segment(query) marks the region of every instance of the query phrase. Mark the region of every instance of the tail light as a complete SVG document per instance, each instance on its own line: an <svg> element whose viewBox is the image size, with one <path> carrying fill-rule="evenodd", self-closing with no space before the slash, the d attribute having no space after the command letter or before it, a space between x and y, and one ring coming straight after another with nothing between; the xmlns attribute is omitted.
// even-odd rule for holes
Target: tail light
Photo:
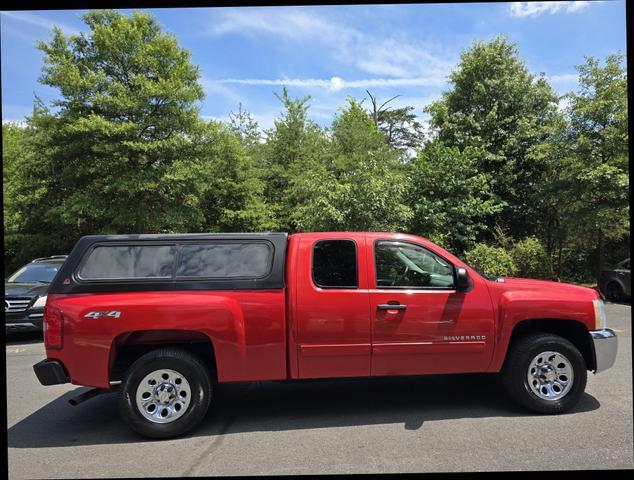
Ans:
<svg viewBox="0 0 634 480"><path fill-rule="evenodd" d="M47 305L44 310L44 318L43 323L45 347L53 349L61 349L63 345L63 316L62 312L55 308Z"/></svg>

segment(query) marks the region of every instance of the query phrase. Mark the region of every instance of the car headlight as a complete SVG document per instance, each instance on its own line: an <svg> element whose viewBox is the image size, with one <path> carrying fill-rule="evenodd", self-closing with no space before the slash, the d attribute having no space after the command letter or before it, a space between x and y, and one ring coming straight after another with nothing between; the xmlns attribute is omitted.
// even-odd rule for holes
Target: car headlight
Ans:
<svg viewBox="0 0 634 480"><path fill-rule="evenodd" d="M606 319L605 308L603 300L597 299L593 300L595 320L595 329L602 329L606 328Z"/></svg>
<svg viewBox="0 0 634 480"><path fill-rule="evenodd" d="M47 296L45 295L38 298L33 305L32 308L42 308L46 305Z"/></svg>

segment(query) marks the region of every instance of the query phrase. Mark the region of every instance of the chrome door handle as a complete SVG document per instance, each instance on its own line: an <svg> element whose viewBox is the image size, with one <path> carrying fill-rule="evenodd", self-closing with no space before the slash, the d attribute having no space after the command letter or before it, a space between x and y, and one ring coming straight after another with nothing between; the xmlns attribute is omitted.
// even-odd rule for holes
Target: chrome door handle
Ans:
<svg viewBox="0 0 634 480"><path fill-rule="evenodd" d="M407 305L401 304L378 304L377 307L380 310L405 310L407 307Z"/></svg>

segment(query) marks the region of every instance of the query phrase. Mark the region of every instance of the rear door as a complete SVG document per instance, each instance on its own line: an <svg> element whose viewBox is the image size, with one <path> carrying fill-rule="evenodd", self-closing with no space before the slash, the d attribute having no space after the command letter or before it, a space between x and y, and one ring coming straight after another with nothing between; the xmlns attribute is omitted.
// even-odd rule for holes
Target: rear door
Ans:
<svg viewBox="0 0 634 480"><path fill-rule="evenodd" d="M298 248L296 278L297 297L295 318L297 335L296 339L299 373L299 378L320 378L370 375L371 329L365 248L365 235L350 233L334 233L330 234L301 234Z"/></svg>
<svg viewBox="0 0 634 480"><path fill-rule="evenodd" d="M421 243L385 238L368 234L368 257L370 289L370 304L373 330L372 375L424 374L486 371L493 352L494 314L488 290L482 279L473 277L474 286L469 292L458 292L455 288L454 264Z"/></svg>

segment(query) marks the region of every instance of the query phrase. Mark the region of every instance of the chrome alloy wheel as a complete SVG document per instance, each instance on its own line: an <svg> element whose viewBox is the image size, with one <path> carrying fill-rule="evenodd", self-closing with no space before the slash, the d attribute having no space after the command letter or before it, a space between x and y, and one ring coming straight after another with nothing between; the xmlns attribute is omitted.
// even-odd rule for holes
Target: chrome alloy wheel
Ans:
<svg viewBox="0 0 634 480"><path fill-rule="evenodd" d="M170 369L158 369L145 376L139 384L136 394L136 406L142 415L151 422L165 424L176 420L186 412L191 400L192 391L186 378L178 372Z"/></svg>
<svg viewBox="0 0 634 480"><path fill-rule="evenodd" d="M545 400L552 401L558 400L567 394L573 385L574 377L574 372L571 362L561 353L550 351L546 351L535 356L529 365L527 376L528 384L533 392L540 398Z"/></svg>

